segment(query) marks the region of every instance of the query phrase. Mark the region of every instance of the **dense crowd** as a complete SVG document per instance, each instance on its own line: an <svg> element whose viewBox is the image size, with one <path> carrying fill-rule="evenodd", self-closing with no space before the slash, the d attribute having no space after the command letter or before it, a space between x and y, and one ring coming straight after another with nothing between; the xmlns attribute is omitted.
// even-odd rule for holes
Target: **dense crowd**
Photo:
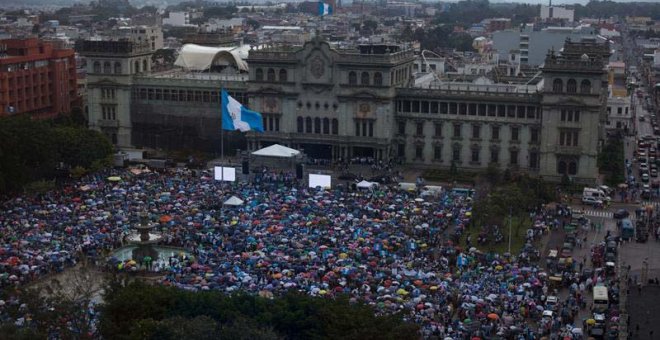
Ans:
<svg viewBox="0 0 660 340"><path fill-rule="evenodd" d="M212 174L179 169L163 173L150 172L136 175L127 171L112 170L90 176L60 190L39 195L18 197L3 203L0 213L0 284L19 286L77 263L83 257L99 263L109 263L114 270L137 269L141 264L112 258L111 250L121 246L142 213L147 213L163 237L163 244L182 247L188 255L157 259L150 269L163 272L162 284L193 290L244 291L269 297L294 289L315 296L330 298L342 294L374 306L379 313L405 312L405 317L422 325L423 335L461 339L476 335L487 337L498 335L518 339L533 339L539 330L558 332L576 322L568 312L544 322L542 312L547 309L546 296L550 295L548 275L538 266L515 256L482 253L475 248L463 249L452 242L453 236L462 232L471 221L471 198L449 192L421 198L414 192L379 187L372 190L350 190L346 188L327 190L304 188L291 173L261 172L248 183L224 184L213 180ZM550 224L556 225L555 215L539 209L531 214L535 221L528 233L529 241L540 236ZM223 206L223 202L233 194L245 201L244 205L233 207ZM576 295L565 304L570 309L580 305L580 296Z"/></svg>

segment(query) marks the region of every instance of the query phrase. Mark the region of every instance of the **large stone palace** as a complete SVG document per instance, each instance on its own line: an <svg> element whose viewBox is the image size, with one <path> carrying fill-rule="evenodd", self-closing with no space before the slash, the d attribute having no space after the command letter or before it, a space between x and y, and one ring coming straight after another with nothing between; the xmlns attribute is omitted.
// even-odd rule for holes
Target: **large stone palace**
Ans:
<svg viewBox="0 0 660 340"><path fill-rule="evenodd" d="M454 164L461 169L483 169L491 164L557 181L565 174L579 182L594 182L597 176L597 154L603 141L606 115L607 83L605 68L609 55L609 46L593 42L566 42L561 52L550 51L533 84L507 84L483 82L443 82L438 79L419 81L413 76L415 51L399 45L359 45L350 49L335 48L318 36L302 46L269 46L250 50L246 60L250 72L229 67L203 72L164 71L151 73L151 49L136 42L84 41L77 48L88 59L88 102L90 127L105 132L113 142L120 147L186 148L218 151L221 131L220 92L224 87L234 98L263 114L265 133L226 134L233 147L253 150L275 143L303 150L309 157L331 159L362 157L397 161L421 167L449 167ZM213 57L231 61L231 52Z"/></svg>

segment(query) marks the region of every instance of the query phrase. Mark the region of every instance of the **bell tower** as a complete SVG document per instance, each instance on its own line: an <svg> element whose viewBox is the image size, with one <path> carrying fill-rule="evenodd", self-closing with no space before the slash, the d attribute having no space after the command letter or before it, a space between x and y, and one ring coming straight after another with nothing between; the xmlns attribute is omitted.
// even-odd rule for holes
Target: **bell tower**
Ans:
<svg viewBox="0 0 660 340"><path fill-rule="evenodd" d="M544 82L542 92L542 126L540 162L540 174L545 179L559 181L567 176L571 181L589 184L595 183L598 175L597 156L604 139L604 128L606 119L607 83L605 66L609 57L609 45L591 41L573 42L567 40L561 53L550 51L542 68Z"/></svg>
<svg viewBox="0 0 660 340"><path fill-rule="evenodd" d="M152 61L151 57L154 52L154 47L150 42L134 39L123 38L119 40L90 40L80 41L76 49L87 59L88 103L88 119L90 128L103 132L113 144L119 147L131 147L131 120L130 116L131 88L134 76L151 72Z"/></svg>

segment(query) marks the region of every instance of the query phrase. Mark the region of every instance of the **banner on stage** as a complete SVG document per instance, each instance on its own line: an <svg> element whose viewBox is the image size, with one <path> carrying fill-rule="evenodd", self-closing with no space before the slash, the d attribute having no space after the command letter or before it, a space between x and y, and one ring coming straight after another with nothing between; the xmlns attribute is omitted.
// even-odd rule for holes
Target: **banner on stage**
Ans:
<svg viewBox="0 0 660 340"><path fill-rule="evenodd" d="M215 180L220 181L225 181L232 182L236 181L236 169L232 167L223 167L217 166L215 167L214 168L214 176Z"/></svg>
<svg viewBox="0 0 660 340"><path fill-rule="evenodd" d="M323 187L321 188L330 189L331 187L331 176L327 175L309 174L309 179L308 183L310 188Z"/></svg>

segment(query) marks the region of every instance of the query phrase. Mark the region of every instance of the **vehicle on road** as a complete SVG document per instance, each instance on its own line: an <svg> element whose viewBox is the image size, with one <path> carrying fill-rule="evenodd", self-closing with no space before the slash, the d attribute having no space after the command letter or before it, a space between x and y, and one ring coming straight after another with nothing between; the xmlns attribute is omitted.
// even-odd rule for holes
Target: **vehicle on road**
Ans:
<svg viewBox="0 0 660 340"><path fill-rule="evenodd" d="M607 287L600 285L602 286L594 286L593 291L593 313L601 313L605 312L609 308L609 304L608 293Z"/></svg>
<svg viewBox="0 0 660 340"><path fill-rule="evenodd" d="M616 219L623 219L629 217L630 213L626 210L624 209L620 209L615 212L614 211L613 218Z"/></svg>
<svg viewBox="0 0 660 340"><path fill-rule="evenodd" d="M598 188L593 188L585 187L583 190L583 200L588 197L593 198L597 200L604 201L610 201L611 199L602 189Z"/></svg>
<svg viewBox="0 0 660 340"><path fill-rule="evenodd" d="M603 201L590 196L588 197L583 197L582 199L582 203L589 205L602 205L603 203Z"/></svg>
<svg viewBox="0 0 660 340"><path fill-rule="evenodd" d="M633 238L635 232L635 228L632 222L629 218L625 218L620 221L616 223L619 228L619 236L624 240L629 240Z"/></svg>

